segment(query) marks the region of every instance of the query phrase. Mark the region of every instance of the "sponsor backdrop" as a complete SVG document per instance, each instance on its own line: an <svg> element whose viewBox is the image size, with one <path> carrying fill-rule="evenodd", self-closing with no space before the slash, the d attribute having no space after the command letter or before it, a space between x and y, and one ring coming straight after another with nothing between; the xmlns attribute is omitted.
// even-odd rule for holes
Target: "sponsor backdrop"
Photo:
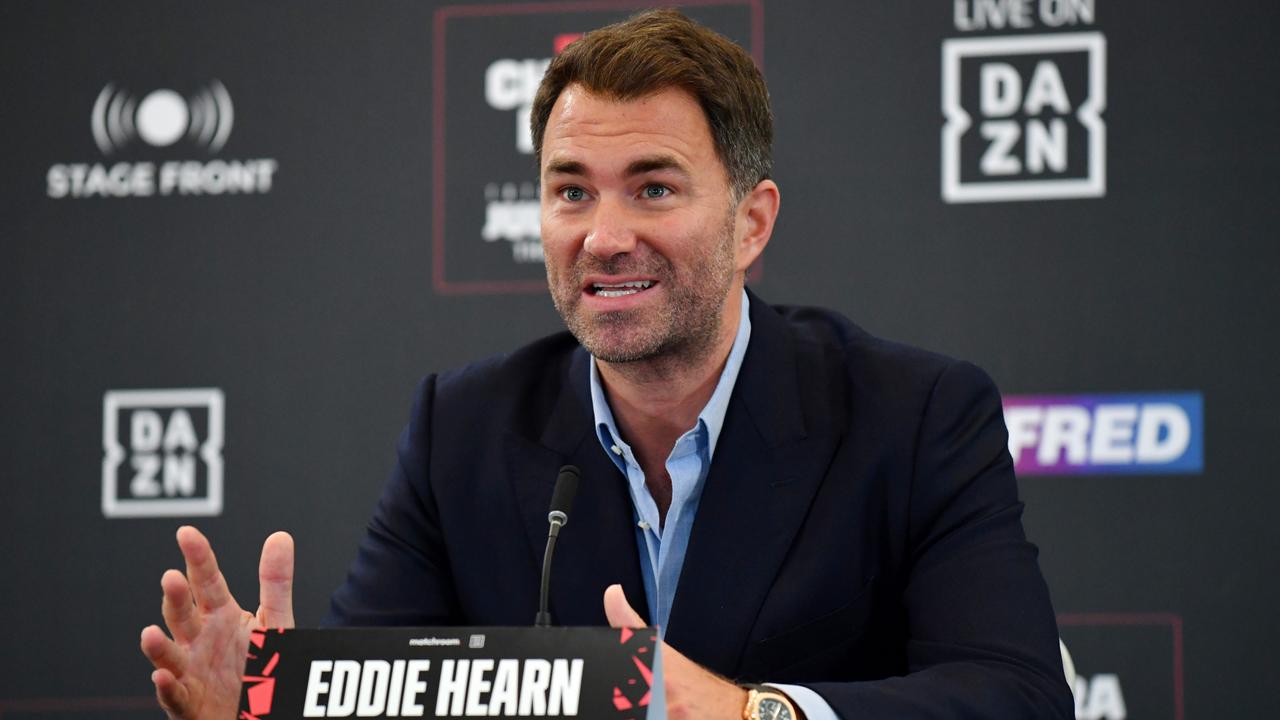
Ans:
<svg viewBox="0 0 1280 720"><path fill-rule="evenodd" d="M560 327L545 292L527 112L546 61L581 32L627 15L639 2L477 2L101 4L25 0L1 6L0 325L5 346L0 437L3 641L0 645L0 718L152 718L148 666L136 649L139 629L159 619L159 575L179 562L172 532L191 521L210 534L240 600L254 605L257 547L272 530L286 528L298 538L297 616L303 625L317 623L373 507L418 377L521 344ZM1001 384L1027 517L1080 678L1075 688L1080 719L1276 717L1277 501L1269 453L1280 436L1276 260L1280 93L1274 35L1280 12L1268 4L1124 3L1113 0L965 0L905 3L702 0L687 11L749 48L771 83L777 119L776 174L785 201L775 237L752 283L767 300L835 307L878 334L977 361Z"/></svg>

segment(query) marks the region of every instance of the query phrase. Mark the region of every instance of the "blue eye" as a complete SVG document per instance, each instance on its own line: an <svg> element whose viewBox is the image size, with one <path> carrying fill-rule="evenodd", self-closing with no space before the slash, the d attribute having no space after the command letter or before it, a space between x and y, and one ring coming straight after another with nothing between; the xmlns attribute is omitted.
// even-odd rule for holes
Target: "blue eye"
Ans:
<svg viewBox="0 0 1280 720"><path fill-rule="evenodd" d="M652 199L658 199L666 196L670 191L667 187L655 184L646 186L644 190L646 197Z"/></svg>
<svg viewBox="0 0 1280 720"><path fill-rule="evenodd" d="M566 187L562 192L563 197L570 202L577 202L583 200L585 197L585 193L581 188L575 187Z"/></svg>

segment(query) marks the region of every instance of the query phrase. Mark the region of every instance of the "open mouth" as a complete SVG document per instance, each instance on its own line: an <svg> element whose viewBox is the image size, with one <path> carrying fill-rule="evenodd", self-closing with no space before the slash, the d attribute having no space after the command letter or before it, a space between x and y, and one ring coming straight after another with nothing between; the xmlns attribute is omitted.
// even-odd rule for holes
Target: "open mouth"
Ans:
<svg viewBox="0 0 1280 720"><path fill-rule="evenodd" d="M588 293L605 298L617 298L636 294L651 288L655 283L650 280L640 280L620 283L592 283L588 288Z"/></svg>

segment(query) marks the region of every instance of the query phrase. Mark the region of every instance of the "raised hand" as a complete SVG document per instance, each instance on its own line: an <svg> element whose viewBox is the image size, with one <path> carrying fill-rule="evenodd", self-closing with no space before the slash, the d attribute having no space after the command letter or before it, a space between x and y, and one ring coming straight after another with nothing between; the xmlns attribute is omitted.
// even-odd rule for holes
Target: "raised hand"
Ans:
<svg viewBox="0 0 1280 720"><path fill-rule="evenodd" d="M740 720L747 698L747 691L690 660L664 642L661 647L667 717L676 720L692 719L711 720L718 718L726 720ZM629 604L620 585L610 585L604 593L604 607L610 626L616 628L626 627L637 628L646 626L645 622Z"/></svg>
<svg viewBox="0 0 1280 720"><path fill-rule="evenodd" d="M188 720L231 720L236 717L250 633L258 627L293 627L292 590L294 547L291 535L279 531L265 541L259 568L260 604L256 615L241 608L231 595L208 540L195 527L185 526L177 531L177 541L186 562L186 574L171 569L160 578L163 592L162 613L172 639L154 624L141 631L140 647L156 669L151 674L159 703L170 718Z"/></svg>

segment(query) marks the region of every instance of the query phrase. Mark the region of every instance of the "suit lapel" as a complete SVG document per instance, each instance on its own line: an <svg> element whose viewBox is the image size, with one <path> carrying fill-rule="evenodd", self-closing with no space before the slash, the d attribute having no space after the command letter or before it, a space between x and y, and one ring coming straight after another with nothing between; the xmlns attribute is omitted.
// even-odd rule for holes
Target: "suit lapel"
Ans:
<svg viewBox="0 0 1280 720"><path fill-rule="evenodd" d="M568 524L561 531L552 568L550 607L556 625L600 625L606 623L602 604L603 590L610 584L621 583L631 603L643 617L649 617L635 539L633 510L625 479L600 446L593 428L586 352L580 348L574 351L566 381L540 438L535 441L512 434L507 445L508 476L525 526L536 574L540 575L548 529L547 515L558 469L565 464L577 465L582 475ZM531 621L536 608L530 608Z"/></svg>
<svg viewBox="0 0 1280 720"><path fill-rule="evenodd" d="M735 673L755 620L823 478L836 446L833 434L808 432L805 428L795 351L789 329L778 315L751 294L752 338L737 380L697 512L665 639L688 657L721 673Z"/></svg>
<svg viewBox="0 0 1280 720"><path fill-rule="evenodd" d="M805 426L797 356L790 330L783 319L749 292L753 335L738 378L696 516L665 639L690 658L723 674L735 674L757 617L834 454L837 432L813 432ZM508 474L527 534L535 574L540 572L547 531L546 515L559 466L575 463L583 474L569 524L562 530L552 571L551 609L555 623L563 625L603 625L602 592L610 584L621 583L631 604L643 617L650 618L640 571L632 505L625 479L600 446L593 428L586 352L579 347L568 363L567 376L539 439L510 434L506 449Z"/></svg>

